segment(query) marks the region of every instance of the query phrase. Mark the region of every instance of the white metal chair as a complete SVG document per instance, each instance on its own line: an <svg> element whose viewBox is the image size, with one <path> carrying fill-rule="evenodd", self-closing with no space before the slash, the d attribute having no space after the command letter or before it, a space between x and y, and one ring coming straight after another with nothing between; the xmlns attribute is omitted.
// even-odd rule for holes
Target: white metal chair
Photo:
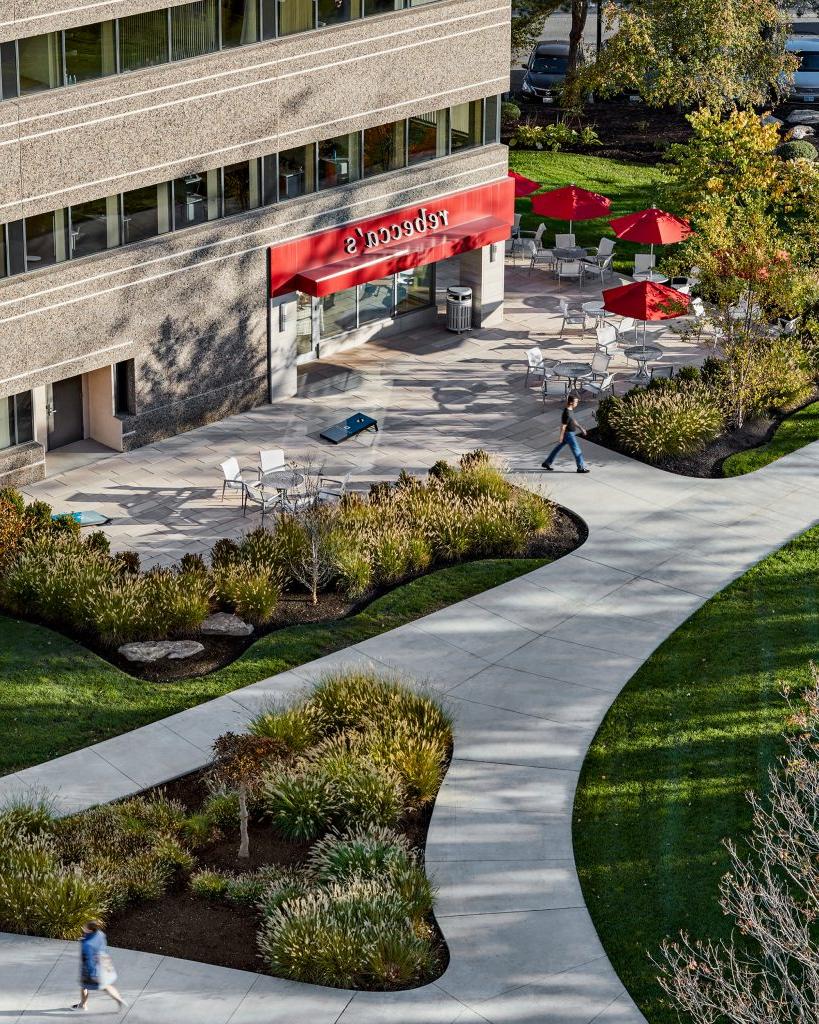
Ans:
<svg viewBox="0 0 819 1024"><path fill-rule="evenodd" d="M540 374L545 380L546 370L543 354L539 346L535 346L525 352L527 363L526 374L524 386L528 386L528 381L531 374Z"/></svg>
<svg viewBox="0 0 819 1024"><path fill-rule="evenodd" d="M567 299L560 299L559 303L560 313L562 317L562 323L559 336L562 338L567 327L580 327L582 332L581 337L585 337L586 325L586 314L581 310L574 310L570 308L569 303Z"/></svg>
<svg viewBox="0 0 819 1024"><path fill-rule="evenodd" d="M622 317L620 322L616 327L618 338L618 342L623 345L627 342L624 335L630 332L635 332L633 336L633 340L636 339L636 322L634 318L630 317Z"/></svg>
<svg viewBox="0 0 819 1024"><path fill-rule="evenodd" d="M223 473L222 498L223 502L227 490L239 491L244 504L245 488L248 482L243 475L245 471L240 466L237 458L231 457L219 465Z"/></svg>
<svg viewBox="0 0 819 1024"><path fill-rule="evenodd" d="M593 355L591 363L592 371L592 379L596 379L600 377L605 377L608 373L608 368L611 362L611 355L603 351L597 350Z"/></svg>
<svg viewBox="0 0 819 1024"><path fill-rule="evenodd" d="M328 477L321 475L319 478L319 485L316 498L320 501L339 501L344 495L353 471L348 471L343 477L339 478Z"/></svg>
<svg viewBox="0 0 819 1024"><path fill-rule="evenodd" d="M602 285L605 273L611 272L611 267L613 258L612 254L604 257L598 257L584 258L581 262L585 272L600 275L601 286Z"/></svg>
<svg viewBox="0 0 819 1024"><path fill-rule="evenodd" d="M513 223L511 235L512 239L520 237L520 227L522 215L521 213L515 213Z"/></svg>
<svg viewBox="0 0 819 1024"><path fill-rule="evenodd" d="M541 395L544 406L548 397L562 397L564 400L567 396L569 383L568 379L560 377L556 375L546 375L543 382Z"/></svg>
<svg viewBox="0 0 819 1024"><path fill-rule="evenodd" d="M593 380L585 381L583 385L584 390L590 392L593 396L600 397L609 392L613 392L614 373L604 375L600 380Z"/></svg>
<svg viewBox="0 0 819 1024"><path fill-rule="evenodd" d="M674 366L671 364L655 364L647 367L651 379L662 378L672 379L674 375Z"/></svg>
<svg viewBox="0 0 819 1024"><path fill-rule="evenodd" d="M281 510L282 506L282 499L278 490L268 489L258 483L244 484L244 494L243 515L246 515L248 505L254 505L261 509L262 524L264 521L264 516L268 513Z"/></svg>
<svg viewBox="0 0 819 1024"><path fill-rule="evenodd" d="M554 270L555 262L555 258L551 249L547 249L543 247L542 242L543 235L545 231L545 224L541 223L529 245L530 271L537 265L542 263Z"/></svg>
<svg viewBox="0 0 819 1024"><path fill-rule="evenodd" d="M596 343L598 351L602 351L610 355L616 350L618 339L618 334L617 330L613 324L604 323L596 328Z"/></svg>
<svg viewBox="0 0 819 1024"><path fill-rule="evenodd" d="M616 243L613 239L606 237L601 237L601 238L596 250L596 255L599 257L606 257L612 255L615 249Z"/></svg>
<svg viewBox="0 0 819 1024"><path fill-rule="evenodd" d="M561 283L564 279L577 280L580 287L582 287L584 272L584 267L582 262L578 260L558 260L557 267L557 274L558 282Z"/></svg>
<svg viewBox="0 0 819 1024"><path fill-rule="evenodd" d="M656 257L651 254L647 254L637 253L634 258L634 274L646 273L653 270L656 264Z"/></svg>
<svg viewBox="0 0 819 1024"><path fill-rule="evenodd" d="M287 467L283 449L277 448L278 449L260 450L259 455L259 471L261 476L273 472L286 469Z"/></svg>
<svg viewBox="0 0 819 1024"><path fill-rule="evenodd" d="M576 237L574 233L564 233L555 235L555 248L574 248L576 244Z"/></svg>

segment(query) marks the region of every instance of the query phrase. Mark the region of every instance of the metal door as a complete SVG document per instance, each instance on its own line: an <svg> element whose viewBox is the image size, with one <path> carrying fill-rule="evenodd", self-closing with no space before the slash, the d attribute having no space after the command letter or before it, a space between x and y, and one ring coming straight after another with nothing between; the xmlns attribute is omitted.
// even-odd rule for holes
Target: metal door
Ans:
<svg viewBox="0 0 819 1024"><path fill-rule="evenodd" d="M47 387L48 439L48 449L52 450L82 439L84 435L83 424L83 406L82 375L78 375L51 383Z"/></svg>

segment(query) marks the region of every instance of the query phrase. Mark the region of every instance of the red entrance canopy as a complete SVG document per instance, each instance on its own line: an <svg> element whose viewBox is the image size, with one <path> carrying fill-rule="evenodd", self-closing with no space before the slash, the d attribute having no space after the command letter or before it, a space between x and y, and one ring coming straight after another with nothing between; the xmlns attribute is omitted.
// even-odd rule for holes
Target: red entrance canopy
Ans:
<svg viewBox="0 0 819 1024"><path fill-rule="evenodd" d="M532 200L532 212L538 215L567 221L596 219L607 215L611 208L611 201L605 197L572 184L535 196Z"/></svg>
<svg viewBox="0 0 819 1024"><path fill-rule="evenodd" d="M650 281L640 281L609 289L603 291L604 308L610 312L644 321L658 321L675 318L684 315L688 312L690 303L689 297L669 287Z"/></svg>
<svg viewBox="0 0 819 1024"><path fill-rule="evenodd" d="M512 178L515 184L515 198L528 196L532 193L536 191L541 187L540 183L526 177L514 171L510 170L508 173L510 178Z"/></svg>
<svg viewBox="0 0 819 1024"><path fill-rule="evenodd" d="M320 297L399 272L508 239L514 215L514 184L510 177L486 185L426 200L367 220L357 221L305 236L270 248L270 294L277 297L298 290Z"/></svg>
<svg viewBox="0 0 819 1024"><path fill-rule="evenodd" d="M670 244L682 241L692 233L689 222L684 219L656 208L656 206L614 219L609 222L615 233L620 239L643 244Z"/></svg>

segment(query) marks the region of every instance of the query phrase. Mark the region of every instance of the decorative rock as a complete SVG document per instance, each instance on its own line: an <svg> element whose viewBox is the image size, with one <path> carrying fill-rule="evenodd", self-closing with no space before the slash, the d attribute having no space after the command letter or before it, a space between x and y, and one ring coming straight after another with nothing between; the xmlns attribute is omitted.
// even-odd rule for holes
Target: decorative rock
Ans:
<svg viewBox="0 0 819 1024"><path fill-rule="evenodd" d="M782 120L770 114L767 114L761 117L761 123L766 126L770 125L774 125L778 128L782 126L785 123Z"/></svg>
<svg viewBox="0 0 819 1024"><path fill-rule="evenodd" d="M792 111L787 118L787 123L794 125L798 124L805 125L814 125L819 124L819 110L800 109Z"/></svg>
<svg viewBox="0 0 819 1024"><path fill-rule="evenodd" d="M203 635L232 636L247 636L253 632L253 626L245 622L239 617L233 614L221 612L210 615L202 624L200 630Z"/></svg>
<svg viewBox="0 0 819 1024"><path fill-rule="evenodd" d="M118 652L130 662L155 662L166 657L170 659L182 659L192 657L204 651L204 646L196 641L161 641L149 642L130 642L118 648Z"/></svg>
<svg viewBox="0 0 819 1024"><path fill-rule="evenodd" d="M809 125L796 125L790 132L790 136L792 140L801 140L815 136L815 129Z"/></svg>

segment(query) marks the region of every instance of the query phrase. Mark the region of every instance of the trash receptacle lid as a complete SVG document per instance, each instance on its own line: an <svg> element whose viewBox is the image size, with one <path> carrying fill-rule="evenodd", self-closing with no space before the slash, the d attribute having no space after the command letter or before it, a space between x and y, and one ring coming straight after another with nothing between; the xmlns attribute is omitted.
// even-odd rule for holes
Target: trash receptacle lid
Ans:
<svg viewBox="0 0 819 1024"><path fill-rule="evenodd" d="M467 287L451 286L453 287L448 287L447 292L448 297L463 299L471 298L472 292L471 288Z"/></svg>

